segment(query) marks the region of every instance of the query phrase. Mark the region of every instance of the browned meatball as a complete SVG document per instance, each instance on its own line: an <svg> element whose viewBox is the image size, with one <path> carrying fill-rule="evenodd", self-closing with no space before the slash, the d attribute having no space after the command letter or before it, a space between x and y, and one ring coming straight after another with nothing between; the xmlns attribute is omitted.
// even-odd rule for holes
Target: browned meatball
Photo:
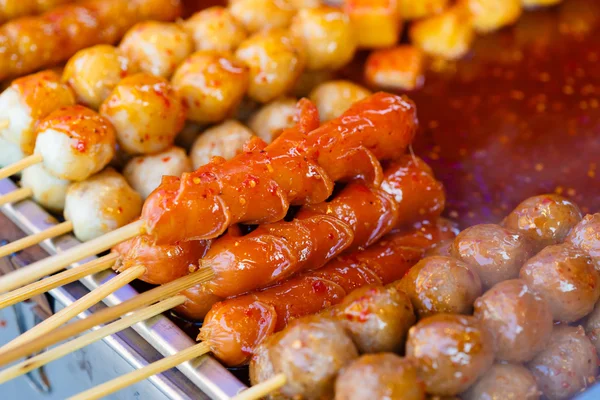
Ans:
<svg viewBox="0 0 600 400"><path fill-rule="evenodd" d="M512 229L507 229L495 224L480 224L466 229L459 234L454 241L451 248L451 255L465 262L475 269L482 281L484 288L488 288L499 282L509 279L516 278L522 265L533 254L531 242L523 235Z"/></svg>
<svg viewBox="0 0 600 400"><path fill-rule="evenodd" d="M408 330L416 321L412 305L408 296L394 287L383 287L370 286L357 289L344 298L343 302L326 312L326 313L335 317L346 329L360 352L365 353L371 353L402 350L405 342Z"/></svg>
<svg viewBox="0 0 600 400"><path fill-rule="evenodd" d="M250 382L255 385L281 373L285 374L287 381L283 387L270 395L271 399L280 396L303 398L307 400L333 397L335 379L339 370L359 356L352 341L341 324L331 319L320 316L312 316L293 321L286 329L270 337L258 347L250 364Z"/></svg>
<svg viewBox="0 0 600 400"><path fill-rule="evenodd" d="M444 256L451 257L451 247L453 243L454 239L447 239L437 243L433 245L426 251L424 255L425 257L436 256Z"/></svg>
<svg viewBox="0 0 600 400"><path fill-rule="evenodd" d="M600 301L595 306L593 311L589 315L586 320L584 325L585 331L592 343L596 348L596 350L600 352Z"/></svg>
<svg viewBox="0 0 600 400"><path fill-rule="evenodd" d="M406 354L416 360L419 377L425 381L427 393L441 395L455 395L464 391L472 385L492 365L494 357L492 337L475 317L459 315L443 314L438 314L422 320L409 330Z"/></svg>
<svg viewBox="0 0 600 400"><path fill-rule="evenodd" d="M502 282L497 284L489 290L481 297L475 301L475 310L474 315L479 319L492 335L494 339L496 355L497 359L514 362L527 362L545 347L552 331L553 323L552 316L549 305L542 297L531 290L523 280L516 279Z"/></svg>
<svg viewBox="0 0 600 400"><path fill-rule="evenodd" d="M522 366L517 364L494 364L482 378L466 392L461 397L465 400L480 400L484 399L495 400L513 399L516 400L537 400L540 396L535 379L529 370Z"/></svg>
<svg viewBox="0 0 600 400"><path fill-rule="evenodd" d="M441 313L471 314L475 299L482 294L482 284L477 274L466 263L450 257L438 256L431 256L423 259L409 270L408 274L396 286L408 294L420 319L434 314Z"/></svg>
<svg viewBox="0 0 600 400"><path fill-rule="evenodd" d="M335 388L335 400L393 399L412 400L423 400L425 396L424 383L418 378L416 368L411 360L389 353L365 355L355 360L341 371L336 381Z"/></svg>
<svg viewBox="0 0 600 400"><path fill-rule="evenodd" d="M518 231L524 234L534 241L537 250L549 245L560 243L565 239L571 230L582 218L582 214L577 205L565 198L554 194L547 194L538 196L531 197L522 202L506 217L502 224L504 226Z"/></svg>
<svg viewBox="0 0 600 400"><path fill-rule="evenodd" d="M582 327L558 326L553 330L548 347L537 355L527 366L536 378L538 387L546 397L552 400L557 399L567 399L588 386L589 383L593 382L598 372L598 359L595 348L586 336Z"/></svg>
<svg viewBox="0 0 600 400"><path fill-rule="evenodd" d="M600 212L592 215L587 215L576 225L568 236L566 241L585 251L594 261L596 269L600 271Z"/></svg>
<svg viewBox="0 0 600 400"><path fill-rule="evenodd" d="M554 320L566 322L573 322L583 317L592 311L594 305L600 296L600 277L593 264L591 258L582 251L566 243L547 247L527 262L521 270L520 276L531 288L542 296L549 303Z"/></svg>

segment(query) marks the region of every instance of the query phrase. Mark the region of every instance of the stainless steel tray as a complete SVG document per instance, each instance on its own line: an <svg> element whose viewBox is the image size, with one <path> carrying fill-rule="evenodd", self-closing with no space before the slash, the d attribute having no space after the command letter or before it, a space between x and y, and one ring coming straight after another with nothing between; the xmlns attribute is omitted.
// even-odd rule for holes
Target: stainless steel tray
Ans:
<svg viewBox="0 0 600 400"><path fill-rule="evenodd" d="M169 375L160 375L150 378L151 382L170 399L196 399L200 398L218 400L228 399L246 387L216 360L209 356L204 356L178 366L179 371L202 392L192 393L181 387L190 385L172 382ZM160 315L137 324L132 327L145 341L165 357L191 346L195 343L192 339L164 315ZM18 203L5 205L0 210L27 234L33 234L44 230L58 223L56 219L33 201L26 200ZM130 341L124 340L122 335L112 335L103 340L135 368L146 365L152 357L144 357L143 344L138 346ZM75 246L80 243L74 236L67 234L53 240L47 240L41 243L41 247L51 255ZM128 285L107 297L103 302L108 306L113 306L133 297L138 293ZM74 293L67 285L48 292L66 307L82 295ZM109 270L82 279L81 283L91 291L116 275ZM19 187L9 179L0 180L0 196L13 191ZM80 261L77 265L91 260L96 256ZM89 310L78 317L83 318L89 315Z"/></svg>

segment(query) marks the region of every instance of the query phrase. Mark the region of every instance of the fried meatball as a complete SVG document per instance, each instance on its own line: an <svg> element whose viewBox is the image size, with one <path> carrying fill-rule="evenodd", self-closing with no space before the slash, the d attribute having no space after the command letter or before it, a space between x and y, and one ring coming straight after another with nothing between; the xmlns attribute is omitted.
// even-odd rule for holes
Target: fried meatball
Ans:
<svg viewBox="0 0 600 400"><path fill-rule="evenodd" d="M585 331L591 341L599 352L600 350L600 301L595 306L593 311L587 317L584 325Z"/></svg>
<svg viewBox="0 0 600 400"><path fill-rule="evenodd" d="M354 103L367 97L372 93L369 90L352 82L344 80L337 80L323 83L314 88L309 95L310 100L314 102L318 109L321 122L325 122L338 117L346 111Z"/></svg>
<svg viewBox="0 0 600 400"><path fill-rule="evenodd" d="M116 137L115 130L109 121L91 109L78 105L59 108L38 123L36 130L37 137L35 149L35 153L42 156L46 171L61 179L76 181L81 181L104 168L115 155L116 147Z"/></svg>
<svg viewBox="0 0 600 400"><path fill-rule="evenodd" d="M569 200L558 195L551 194L547 194L528 198L521 203L503 220L502 225L508 228L516 230L534 240L537 251L546 246L563 242L572 229L582 218L581 212L576 204Z"/></svg>
<svg viewBox="0 0 600 400"><path fill-rule="evenodd" d="M480 400L484 399L495 400L503 400L507 399L520 400L536 400L540 398L540 393L537 388L536 382L534 377L528 369L518 364L494 364L485 375L484 375L466 392L461 395L463 400Z"/></svg>
<svg viewBox="0 0 600 400"><path fill-rule="evenodd" d="M74 91L78 102L86 105L94 109L98 109L102 103L108 96L121 79L137 71L137 68L132 65L127 57L125 57L116 47L109 45L97 45L79 51L68 60L62 75L62 80L66 82Z"/></svg>
<svg viewBox="0 0 600 400"><path fill-rule="evenodd" d="M229 10L219 6L213 6L196 13L181 23L182 26L188 33L194 41L196 50L234 51L238 46L246 37L247 33L242 23L235 19Z"/></svg>
<svg viewBox="0 0 600 400"><path fill-rule="evenodd" d="M529 287L538 293L549 303L554 320L565 322L573 322L590 313L600 296L600 275L595 269L591 258L582 251L567 243L558 245L548 246L526 263L520 271L520 277L526 282Z"/></svg>
<svg viewBox="0 0 600 400"><path fill-rule="evenodd" d="M305 58L302 46L287 30L280 29L257 33L241 43L235 54L238 60L246 64L250 69L250 81L247 95L252 99L264 103L271 101L287 93L291 90L304 68Z"/></svg>
<svg viewBox="0 0 600 400"><path fill-rule="evenodd" d="M130 222L139 216L142 208L142 201L140 197L127 183L124 177L111 168L108 168L84 181L71 184L67 192L64 213L65 218L73 223L73 230L76 237L82 241L90 240L123 226Z"/></svg>
<svg viewBox="0 0 600 400"><path fill-rule="evenodd" d="M226 52L208 51L198 51L189 56L177 69L172 78L172 84L182 97L187 107L187 118L192 121L202 123L218 122L232 115L242 99L248 88L249 72L246 66L234 59L232 55Z"/></svg>
<svg viewBox="0 0 600 400"><path fill-rule="evenodd" d="M600 271L600 212L592 215L587 215L576 225L568 236L566 241L581 249L589 255L595 263L596 269Z"/></svg>
<svg viewBox="0 0 600 400"><path fill-rule="evenodd" d="M254 33L261 30L265 30L275 28L284 28L288 27L296 11L289 0L236 0L230 2L229 10L234 18L242 23L248 32Z"/></svg>
<svg viewBox="0 0 600 400"><path fill-rule="evenodd" d="M411 268L406 276L398 283L397 287L406 292L410 298L417 314L421 319L434 314L443 313L470 314L473 309L473 303L482 292L482 285L479 277L467 264L453 258L441 256L426 257Z"/></svg>
<svg viewBox="0 0 600 400"><path fill-rule="evenodd" d="M43 164L36 164L22 171L21 187L26 187L31 189L33 193L33 199L39 204L53 212L62 212L64 207L67 190L72 181L58 178L51 174L44 168Z"/></svg>
<svg viewBox="0 0 600 400"><path fill-rule="evenodd" d="M438 314L422 320L410 329L407 342L406 355L416 359L418 374L425 381L427 393L441 395L455 395L468 389L479 377L483 375L492 364L494 359L493 342L491 336L477 319L469 316L445 314Z"/></svg>
<svg viewBox="0 0 600 400"><path fill-rule="evenodd" d="M339 370L358 357L358 353L351 339L340 323L320 316L312 316L294 320L286 329L267 338L256 350L250 364L250 382L255 385L281 373L285 374L287 380L286 384L275 392L271 393L270 397L275 398L280 395L311 400L333 397L335 379Z"/></svg>
<svg viewBox="0 0 600 400"><path fill-rule="evenodd" d="M349 16L339 9L324 6L317 8L305 8L300 10L293 19L290 28L293 35L299 39L306 51L306 65L308 70L321 70L325 69L336 70L347 64L352 60L357 47L356 34L353 29Z"/></svg>
<svg viewBox="0 0 600 400"><path fill-rule="evenodd" d="M437 243L433 245L425 252L424 257L438 256L442 256L451 257L451 247L455 239L447 239Z"/></svg>
<svg viewBox="0 0 600 400"><path fill-rule="evenodd" d="M535 377L539 388L545 396L551 400L566 399L570 398L593 382L598 373L598 358L595 347L586 336L582 327L573 327L561 325L554 328L548 347L541 352L529 363L528 367Z"/></svg>
<svg viewBox="0 0 600 400"><path fill-rule="evenodd" d="M285 129L294 126L295 117L297 109L296 107L297 101L295 98L290 98L286 97L275 100L265 105L255 113L252 116L248 122L248 125L253 132L267 143L271 143Z"/></svg>
<svg viewBox="0 0 600 400"><path fill-rule="evenodd" d="M461 232L455 239L451 249L451 255L467 263L478 273L485 288L489 288L499 282L517 277L521 267L533 253L532 244L526 236L512 229L505 228L494 224L483 224L470 227Z"/></svg>
<svg viewBox="0 0 600 400"><path fill-rule="evenodd" d="M194 143L190 152L191 157L194 169L198 169L199 167L208 163L213 157L217 156L229 159L233 157L241 151L244 145L253 135L252 131L237 121L233 120L229 120L212 127L201 133Z"/></svg>
<svg viewBox="0 0 600 400"><path fill-rule="evenodd" d="M364 355L352 362L341 371L336 380L335 389L335 400L393 399L412 400L422 400L425 396L424 384L418 377L414 362L391 353Z"/></svg>
<svg viewBox="0 0 600 400"><path fill-rule="evenodd" d="M133 158L128 162L123 170L123 175L131 186L145 199L158 187L162 180L162 176L171 176L180 177L183 173L192 171L192 162L183 149L178 147L171 147L170 149L153 155L138 156Z"/></svg>
<svg viewBox="0 0 600 400"><path fill-rule="evenodd" d="M123 151L130 154L151 154L165 150L172 145L177 134L183 127L185 120L185 110L180 97L178 93L166 79L144 73L140 73L125 78L117 85L109 96L100 107L100 113L112 122L116 130L118 143Z"/></svg>
<svg viewBox="0 0 600 400"><path fill-rule="evenodd" d="M382 287L367 286L357 289L344 298L342 302L324 313L334 317L345 327L358 349L362 353L373 353L389 351L402 351L409 328L414 324L416 320L410 298L404 293L391 286L386 288Z"/></svg>
<svg viewBox="0 0 600 400"><path fill-rule="evenodd" d="M133 26L124 36L119 46L122 53L142 72L169 79L177 67L194 49L192 40L188 33L175 23L151 21L144 21Z"/></svg>
<svg viewBox="0 0 600 400"><path fill-rule="evenodd" d="M512 362L527 362L545 347L552 331L553 321L549 305L541 296L536 293L523 281L519 279L515 279L498 283L475 301L475 309L474 316L481 320L483 324L493 336L495 345L496 359Z"/></svg>

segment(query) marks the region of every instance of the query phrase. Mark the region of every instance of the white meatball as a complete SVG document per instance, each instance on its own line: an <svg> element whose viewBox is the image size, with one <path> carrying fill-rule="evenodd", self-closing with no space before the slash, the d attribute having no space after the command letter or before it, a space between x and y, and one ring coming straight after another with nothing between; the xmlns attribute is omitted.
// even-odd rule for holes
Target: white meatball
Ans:
<svg viewBox="0 0 600 400"><path fill-rule="evenodd" d="M252 131L240 123L234 120L229 120L208 129L197 138L191 150L190 154L194 169L206 164L215 156L219 156L229 160L242 150L243 146L253 135Z"/></svg>
<svg viewBox="0 0 600 400"><path fill-rule="evenodd" d="M19 145L4 139L0 136L0 168L10 165L20 160L25 157Z"/></svg>
<svg viewBox="0 0 600 400"><path fill-rule="evenodd" d="M66 194L71 181L58 178L49 173L40 163L27 168L22 173L21 186L32 189L33 195L33 199L39 204L50 211L57 212L62 212L65 202Z"/></svg>
<svg viewBox="0 0 600 400"><path fill-rule="evenodd" d="M82 182L72 183L67 192L64 214L65 218L73 223L75 236L80 240L87 241L123 226L135 219L141 214L142 200L139 194L128 185L124 177L111 168L108 168L102 172L93 176Z"/></svg>
<svg viewBox="0 0 600 400"><path fill-rule="evenodd" d="M294 119L296 112L296 106L297 100L293 98L283 98L274 101L264 106L253 115L249 120L248 125L252 130L258 136L266 142L270 143L285 129L294 125Z"/></svg>
<svg viewBox="0 0 600 400"><path fill-rule="evenodd" d="M369 90L352 82L343 80L326 82L316 87L310 94L309 99L314 102L318 109L321 122L325 122L340 116L354 103L367 97L372 93Z"/></svg>
<svg viewBox="0 0 600 400"><path fill-rule="evenodd" d="M148 197L153 190L160 185L163 176L174 176L179 177L182 173L192 171L192 164L184 149L177 147L172 147L166 151L153 155L135 157L128 162L123 171L124 176L128 182L144 199Z"/></svg>
<svg viewBox="0 0 600 400"><path fill-rule="evenodd" d="M60 108L41 121L36 129L37 135L35 153L42 155L44 165L48 172L59 178L76 181L80 181L103 169L114 157L116 145L116 134L110 122L94 111L81 106L77 105Z"/></svg>

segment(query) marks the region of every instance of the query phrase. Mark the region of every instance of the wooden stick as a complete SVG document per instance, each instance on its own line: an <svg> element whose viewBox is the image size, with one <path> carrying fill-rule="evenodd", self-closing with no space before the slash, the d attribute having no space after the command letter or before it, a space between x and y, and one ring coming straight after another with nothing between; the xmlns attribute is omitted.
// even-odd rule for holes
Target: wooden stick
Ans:
<svg viewBox="0 0 600 400"><path fill-rule="evenodd" d="M40 351L45 348L79 334L95 326L110 322L130 312L175 295L186 289L213 279L215 273L209 268L203 268L193 273L152 289L113 307L109 307L92 314L86 318L71 323L54 331L49 334L34 341L28 342L17 348L7 351L0 351L0 366L13 362L26 356Z"/></svg>
<svg viewBox="0 0 600 400"><path fill-rule="evenodd" d="M269 394L285 385L287 381L286 374L281 373L272 377L267 380L262 382L243 391L230 399L233 400L255 400L263 398Z"/></svg>
<svg viewBox="0 0 600 400"><path fill-rule="evenodd" d="M58 274L51 276L3 295L0 295L0 310L4 308L46 292L57 287L73 282L82 278L110 268L119 256L115 252L107 255L76 267L70 269Z"/></svg>
<svg viewBox="0 0 600 400"><path fill-rule="evenodd" d="M4 119L0 120L0 130L3 130L9 127L10 125L10 120L8 119Z"/></svg>
<svg viewBox="0 0 600 400"><path fill-rule="evenodd" d="M47 334L97 303L112 293L126 285L146 273L146 268L142 266L136 266L128 269L79 299L21 335L2 347L0 351L5 351L21 345L26 342L35 340Z"/></svg>
<svg viewBox="0 0 600 400"><path fill-rule="evenodd" d="M44 160L40 154L34 154L24 158L10 165L0 169L0 179L3 179L13 175L23 170L28 167L42 162Z"/></svg>
<svg viewBox="0 0 600 400"><path fill-rule="evenodd" d="M139 220L125 226L51 257L36 262L4 275L0 279L0 293L10 291L37 280L45 276L56 272L77 261L106 250L119 243L143 232L144 221Z"/></svg>
<svg viewBox="0 0 600 400"><path fill-rule="evenodd" d="M15 203L31 197L33 193L32 189L28 188L20 188L15 190L0 197L0 206L11 203Z"/></svg>
<svg viewBox="0 0 600 400"><path fill-rule="evenodd" d="M150 364L140 369L136 370L105 383L83 392L75 396L69 398L69 400L90 400L99 399L140 381L170 369L178 365L210 352L209 346L203 342L195 345L183 350L178 353Z"/></svg>
<svg viewBox="0 0 600 400"><path fill-rule="evenodd" d="M45 365L55 360L93 343L105 337L121 331L139 322L155 316L184 303L187 300L185 296L179 295L160 302L154 305L140 310L132 314L117 321L58 346L14 366L6 369L0 372L0 384L4 383L8 381Z"/></svg>
<svg viewBox="0 0 600 400"><path fill-rule="evenodd" d="M37 244L44 240L56 237L67 233L73 230L73 225L71 221L67 221L53 226L41 232L31 235L25 237L8 244L0 247L0 258L11 254Z"/></svg>

